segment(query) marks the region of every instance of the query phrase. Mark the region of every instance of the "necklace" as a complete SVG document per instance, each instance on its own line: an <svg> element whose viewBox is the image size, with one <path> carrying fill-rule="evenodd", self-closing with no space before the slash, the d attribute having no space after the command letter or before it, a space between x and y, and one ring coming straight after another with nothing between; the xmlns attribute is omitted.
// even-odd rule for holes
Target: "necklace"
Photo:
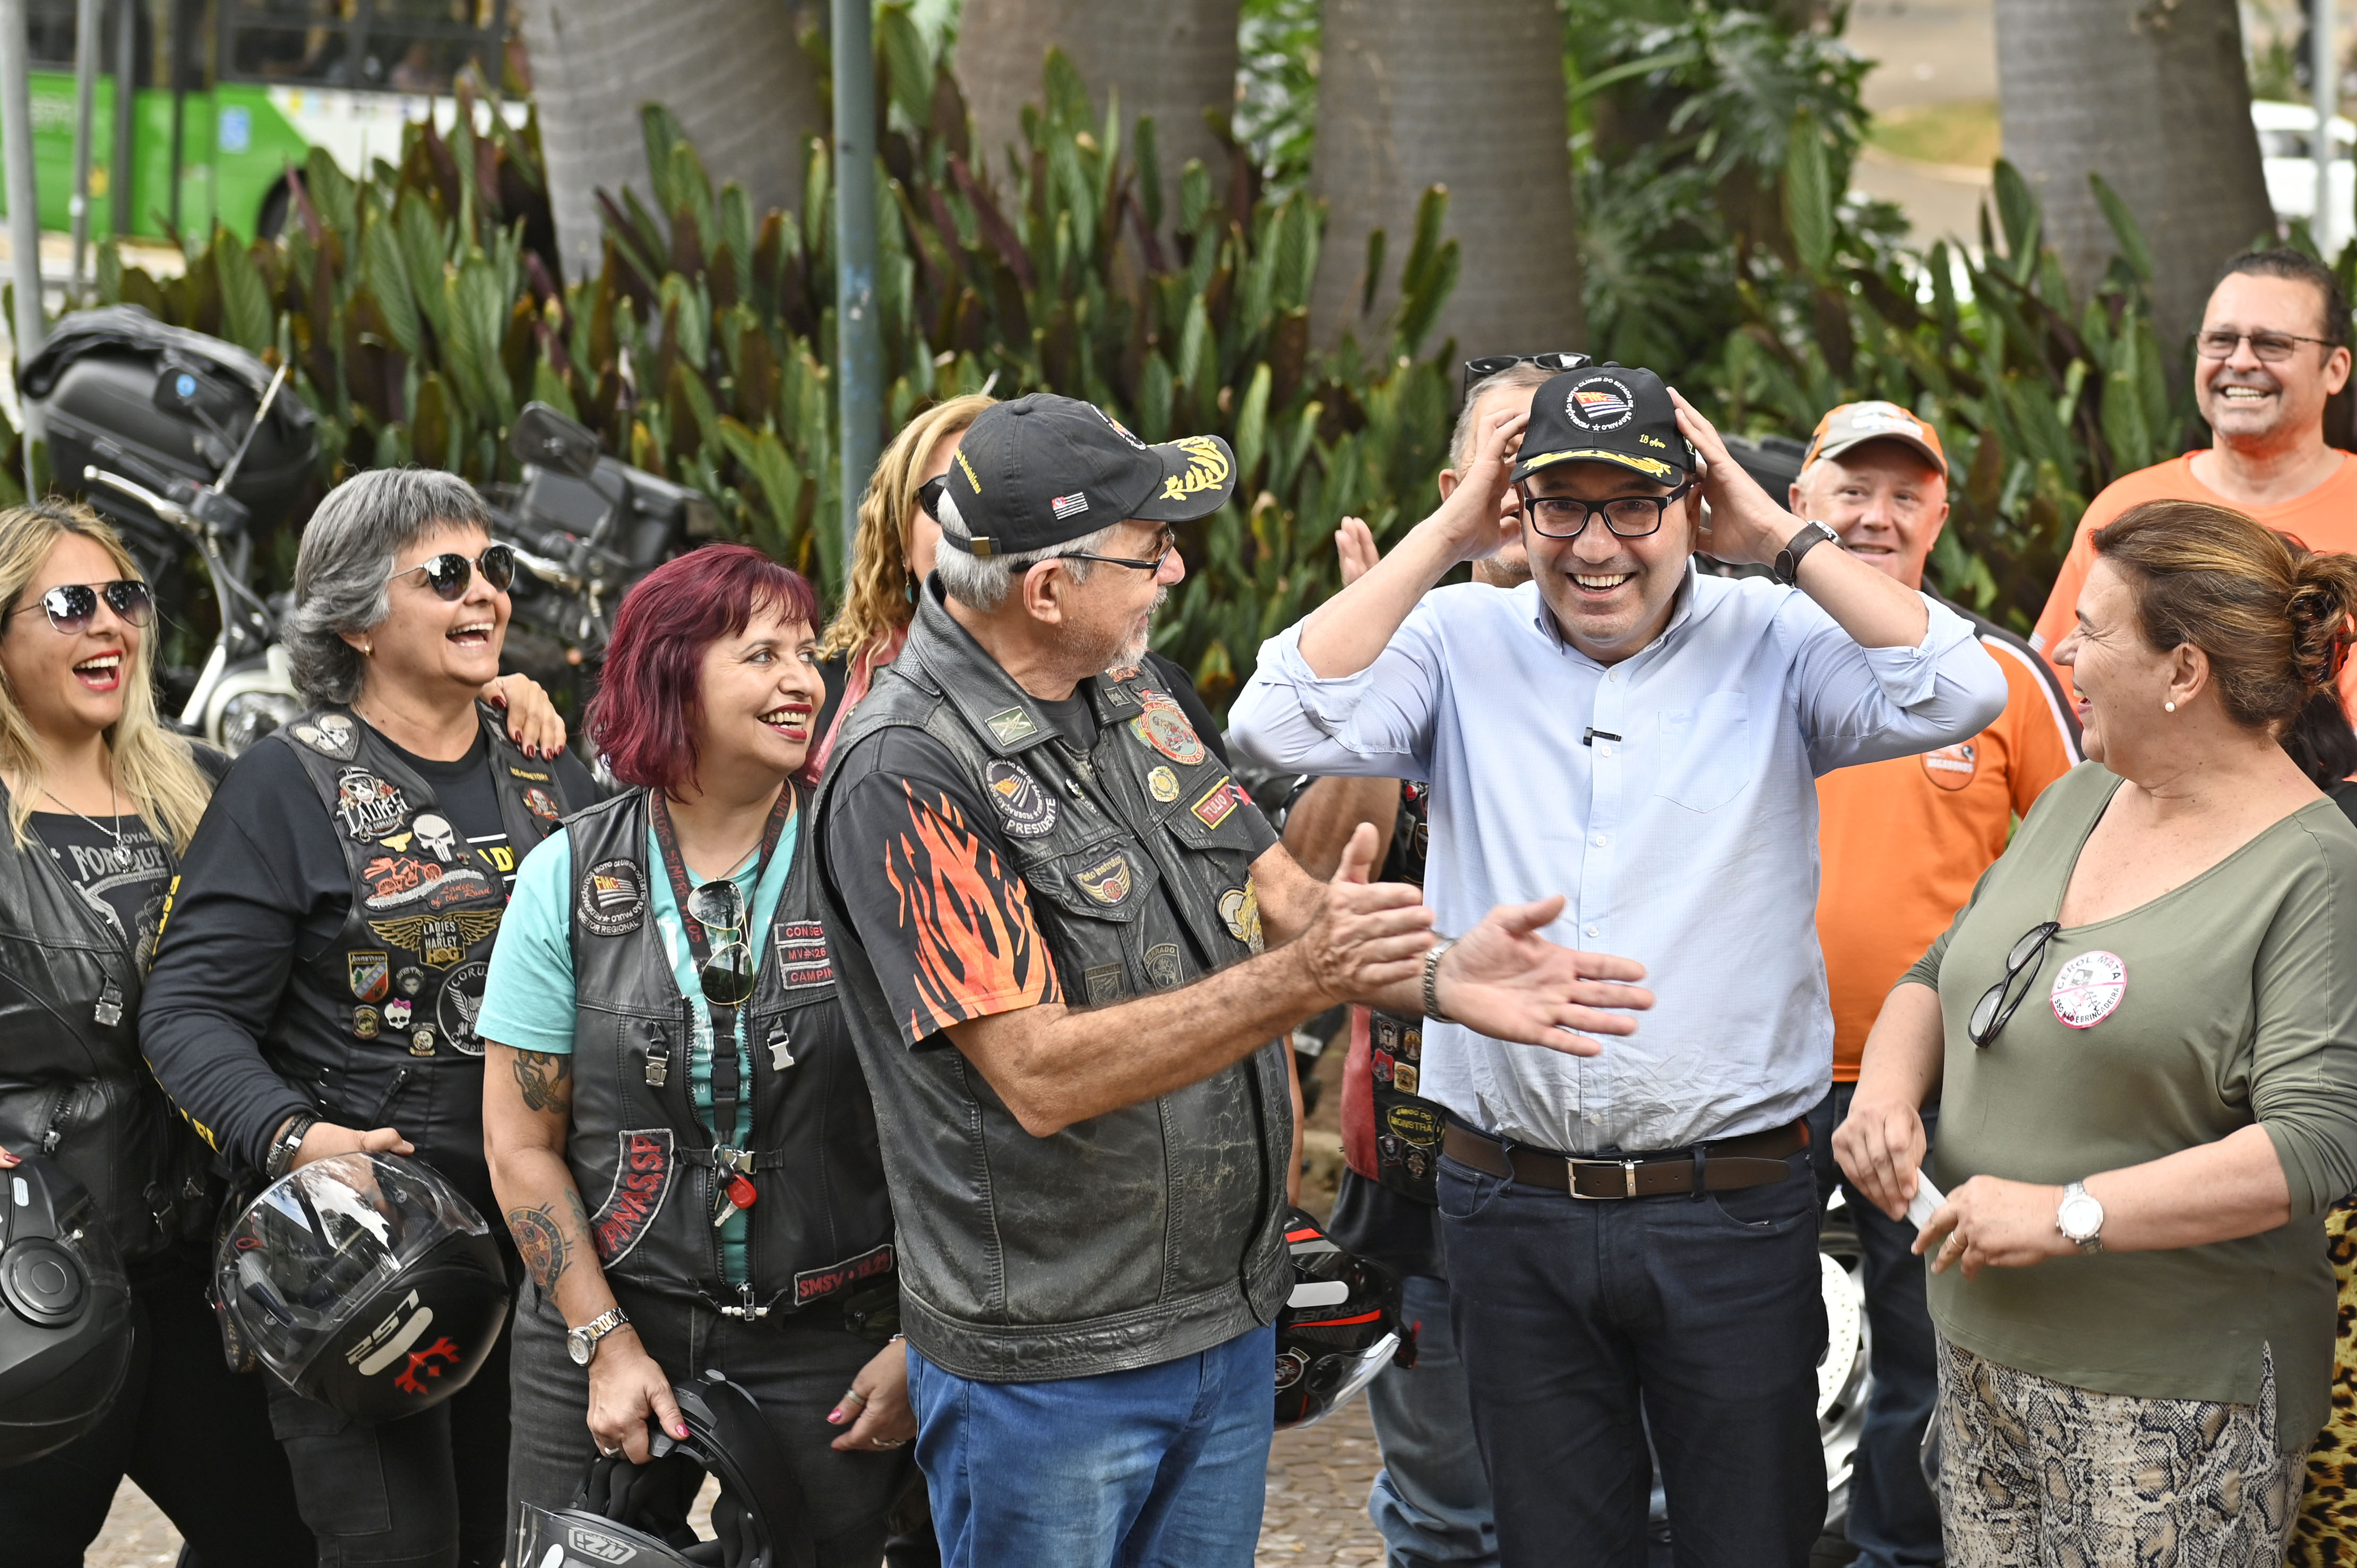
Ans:
<svg viewBox="0 0 2357 1568"><path fill-rule="evenodd" d="M110 828L78 810L44 787L42 793L98 831L106 832L113 839L113 847L110 854L112 867L118 872L127 872L133 868L134 856L124 845L120 822L119 801L113 780L110 777L110 805L113 810L113 826Z"/></svg>

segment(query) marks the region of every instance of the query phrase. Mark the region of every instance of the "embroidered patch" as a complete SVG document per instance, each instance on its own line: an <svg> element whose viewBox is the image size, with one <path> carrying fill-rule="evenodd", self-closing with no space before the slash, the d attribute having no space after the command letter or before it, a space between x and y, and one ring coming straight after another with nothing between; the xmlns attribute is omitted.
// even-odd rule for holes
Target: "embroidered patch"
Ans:
<svg viewBox="0 0 2357 1568"><path fill-rule="evenodd" d="M795 1302L799 1305L845 1290L856 1283L891 1273L895 1265L894 1248L888 1241L854 1258L797 1273L794 1277Z"/></svg>
<svg viewBox="0 0 2357 1568"><path fill-rule="evenodd" d="M464 855L458 836L447 820L439 814L429 812L418 815L411 824L420 850L434 856L437 863L447 865Z"/></svg>
<svg viewBox="0 0 2357 1568"><path fill-rule="evenodd" d="M2072 1029L2091 1028L2115 1012L2124 999L2126 975L2124 961L2111 951L2097 950L2077 955L2061 966L2050 991L2050 1003L2058 1020Z"/></svg>
<svg viewBox="0 0 2357 1568"><path fill-rule="evenodd" d="M1216 828L1234 812L1239 802L1240 791L1236 789L1231 778L1223 776L1215 786L1198 800L1189 810L1208 827Z"/></svg>
<svg viewBox="0 0 2357 1568"><path fill-rule="evenodd" d="M647 902L640 869L633 861L617 858L596 864L581 879L577 902L582 924L594 934L603 937L616 937L637 932L643 923Z"/></svg>
<svg viewBox="0 0 2357 1568"><path fill-rule="evenodd" d="M1149 982L1158 989L1173 989L1180 983L1178 949L1175 943L1161 943L1149 947L1145 955L1145 967Z"/></svg>
<svg viewBox="0 0 2357 1568"><path fill-rule="evenodd" d="M1125 993L1123 969L1119 962L1093 966L1084 971L1084 987L1088 1004L1093 1006L1104 1005L1120 1000Z"/></svg>
<svg viewBox="0 0 2357 1568"><path fill-rule="evenodd" d="M1964 742L1921 754L1921 764L1931 781L1943 790L1953 791L1962 790L1970 784L1976 771L1977 749L1973 742Z"/></svg>
<svg viewBox="0 0 2357 1568"><path fill-rule="evenodd" d="M1227 929L1236 940L1246 943L1256 954L1263 949L1263 934L1257 899L1256 883L1249 877L1243 888L1228 890L1221 896L1218 904L1219 911Z"/></svg>
<svg viewBox="0 0 2357 1568"><path fill-rule="evenodd" d="M618 1154L615 1177L609 1195L591 1220L591 1237L602 1263L609 1266L623 1258L643 1239L665 1204L676 1170L673 1131L667 1128L622 1131L617 1133Z"/></svg>
<svg viewBox="0 0 2357 1568"><path fill-rule="evenodd" d="M1128 895L1132 886L1131 866L1123 854L1117 851L1113 855L1092 866L1072 873L1072 880L1087 897L1098 904L1108 907L1119 905Z"/></svg>
<svg viewBox="0 0 2357 1568"><path fill-rule="evenodd" d="M367 863L361 873L364 906L372 911L386 911L420 902L436 912L463 899L489 895L494 890L488 877L471 867L460 867L446 874L440 866L409 856L377 856Z"/></svg>
<svg viewBox="0 0 2357 1568"><path fill-rule="evenodd" d="M544 823L554 823L561 814L557 800L544 789L533 786L524 791L523 801L528 811Z"/></svg>
<svg viewBox="0 0 2357 1568"><path fill-rule="evenodd" d="M1157 801L1166 803L1176 800L1179 792L1179 788L1175 773L1167 765L1157 765L1147 774L1148 791Z"/></svg>
<svg viewBox="0 0 2357 1568"><path fill-rule="evenodd" d="M409 813L409 807L399 789L362 768L347 768L338 776L336 811L348 836L359 843L375 840L400 828Z"/></svg>
<svg viewBox="0 0 2357 1568"><path fill-rule="evenodd" d="M313 750L338 761L350 761L356 754L358 740L357 727L351 719L340 714L328 713L318 715L316 720L298 723L290 727L290 732L297 741Z"/></svg>
<svg viewBox="0 0 2357 1568"><path fill-rule="evenodd" d="M508 770L512 777L530 781L543 783L550 781L551 775L544 771L533 771L509 765Z"/></svg>
<svg viewBox="0 0 2357 1568"><path fill-rule="evenodd" d="M1390 1107L1385 1119L1392 1132L1406 1142L1423 1147L1432 1147L1439 1143L1442 1133L1442 1123L1438 1113L1427 1106L1416 1104L1397 1104ZM1405 1089L1397 1083L1395 1068L1394 1087Z"/></svg>
<svg viewBox="0 0 2357 1568"><path fill-rule="evenodd" d="M481 1009L488 972L487 962L479 960L465 963L443 981L436 1013L441 1037L460 1053L473 1058L484 1055L484 1046L475 1028Z"/></svg>
<svg viewBox="0 0 2357 1568"><path fill-rule="evenodd" d="M834 980L823 925L814 922L779 922L773 926L773 949L782 987L789 990L830 984Z"/></svg>
<svg viewBox="0 0 2357 1568"><path fill-rule="evenodd" d="M385 998L390 988L389 954L381 950L357 950L347 952L348 983L351 994L361 1002L374 1003Z"/></svg>
<svg viewBox="0 0 2357 1568"><path fill-rule="evenodd" d="M1056 799L1039 785L1034 777L1019 764L995 758L985 765L985 786L1006 831L1016 836L1028 838L1043 836L1053 831L1059 818Z"/></svg>
<svg viewBox="0 0 2357 1568"><path fill-rule="evenodd" d="M413 1011L413 1004L407 1000L396 998L384 1002L382 1009L385 1024L390 1027L398 1029L409 1026Z"/></svg>
<svg viewBox="0 0 2357 1568"><path fill-rule="evenodd" d="M1571 389L1566 399L1566 413L1572 422L1585 430L1600 431L1615 430L1630 423L1634 417L1633 394L1625 383L1612 377L1598 375L1582 380Z"/></svg>
<svg viewBox="0 0 2357 1568"><path fill-rule="evenodd" d="M1189 767L1202 761L1208 751L1177 704L1165 695L1149 692L1142 695L1146 712L1129 721L1129 726L1135 737L1172 760Z"/></svg>
<svg viewBox="0 0 2357 1568"><path fill-rule="evenodd" d="M1055 517L1061 521L1086 512L1089 509L1088 499L1084 492L1074 492L1067 495L1051 499L1050 507Z"/></svg>
<svg viewBox="0 0 2357 1568"><path fill-rule="evenodd" d="M1018 706L1006 709L987 716L985 722L1000 744L1007 744L1038 734L1038 726L1026 710Z"/></svg>
<svg viewBox="0 0 2357 1568"><path fill-rule="evenodd" d="M371 930L391 946L417 955L428 968L448 968L461 961L467 950L495 934L504 912L503 908L480 911L462 911L449 917L414 916L397 919L369 922Z"/></svg>

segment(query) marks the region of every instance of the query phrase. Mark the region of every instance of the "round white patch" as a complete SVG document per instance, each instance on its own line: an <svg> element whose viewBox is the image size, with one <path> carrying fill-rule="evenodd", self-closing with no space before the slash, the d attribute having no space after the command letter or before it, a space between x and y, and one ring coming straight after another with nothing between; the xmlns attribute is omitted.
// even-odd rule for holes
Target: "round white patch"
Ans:
<svg viewBox="0 0 2357 1568"><path fill-rule="evenodd" d="M2057 974L2050 995L2055 1016L2067 1026L2076 1029L2091 1028L2115 1011L2125 995L2126 974L2124 961L2111 951L2097 950L2079 954L2064 963Z"/></svg>

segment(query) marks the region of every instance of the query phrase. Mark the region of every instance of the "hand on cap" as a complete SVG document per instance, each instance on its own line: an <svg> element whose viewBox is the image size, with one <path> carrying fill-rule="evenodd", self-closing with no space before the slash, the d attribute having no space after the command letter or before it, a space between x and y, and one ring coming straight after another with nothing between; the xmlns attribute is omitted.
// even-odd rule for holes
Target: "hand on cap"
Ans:
<svg viewBox="0 0 2357 1568"><path fill-rule="evenodd" d="M1709 514L1697 538L1697 547L1715 558L1731 564L1771 564L1803 523L1776 502L1732 457L1717 430L1674 388L1669 389L1681 430L1698 452L1704 466L1698 478Z"/></svg>
<svg viewBox="0 0 2357 1568"><path fill-rule="evenodd" d="M1492 556L1513 533L1501 523L1512 470L1530 416L1527 408L1499 409L1482 421L1475 433L1474 456L1454 490L1429 521L1455 545L1459 563Z"/></svg>

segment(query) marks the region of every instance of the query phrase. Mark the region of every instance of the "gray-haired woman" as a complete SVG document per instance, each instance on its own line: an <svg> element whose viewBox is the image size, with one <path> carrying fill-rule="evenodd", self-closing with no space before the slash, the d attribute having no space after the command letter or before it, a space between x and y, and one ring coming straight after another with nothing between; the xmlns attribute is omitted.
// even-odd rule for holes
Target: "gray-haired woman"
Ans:
<svg viewBox="0 0 2357 1568"><path fill-rule="evenodd" d="M387 1149L428 1162L487 1214L494 1213L481 1126L483 1047L474 1029L490 948L518 861L568 811L597 798L587 771L543 728L513 733L487 703L509 617L510 555L490 541L483 502L461 478L403 469L359 475L327 497L303 535L287 639L296 680L314 710L241 757L219 789L184 857L142 1007L142 1047L167 1090L231 1165L272 1177L331 1153ZM461 1394L418 1415L369 1426L274 1385L271 1414L324 1563L492 1568L501 1559L508 1434L505 1338ZM526 682L514 707L544 703Z"/></svg>

